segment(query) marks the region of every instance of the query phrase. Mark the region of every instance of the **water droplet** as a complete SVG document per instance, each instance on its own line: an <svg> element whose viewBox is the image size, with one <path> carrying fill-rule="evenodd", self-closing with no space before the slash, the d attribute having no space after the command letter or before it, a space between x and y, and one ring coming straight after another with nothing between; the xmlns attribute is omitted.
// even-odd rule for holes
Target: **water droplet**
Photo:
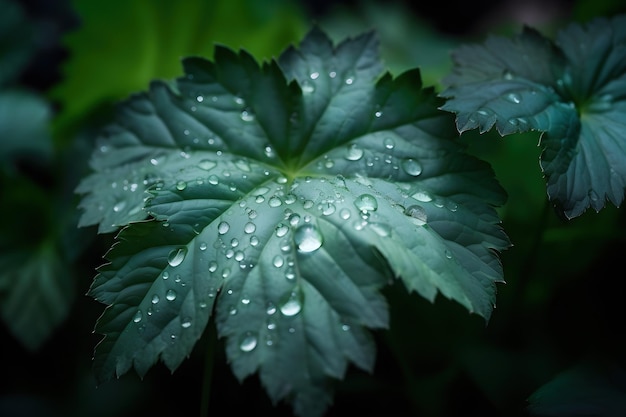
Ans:
<svg viewBox="0 0 626 417"><path fill-rule="evenodd" d="M356 161L362 158L364 154L364 150L361 148L356 144L352 144L347 147L345 158L348 160L355 161Z"/></svg>
<svg viewBox="0 0 626 417"><path fill-rule="evenodd" d="M321 210L323 215L327 216L332 214L336 211L336 207L334 204L330 203L326 203L321 205Z"/></svg>
<svg viewBox="0 0 626 417"><path fill-rule="evenodd" d="M383 141L385 148L390 150L394 148L395 147L395 143L392 137L386 137Z"/></svg>
<svg viewBox="0 0 626 417"><path fill-rule="evenodd" d="M222 272L222 278L226 279L226 277L227 279L229 275L230 277L230 272L231 272L229 268L224 268Z"/></svg>
<svg viewBox="0 0 626 417"><path fill-rule="evenodd" d="M506 100L510 102L515 104L519 104L520 103L522 98L521 97L519 94L515 93L510 93L506 96Z"/></svg>
<svg viewBox="0 0 626 417"><path fill-rule="evenodd" d="M506 69L503 73L503 79L507 80L511 80L515 77L514 76L510 70Z"/></svg>
<svg viewBox="0 0 626 417"><path fill-rule="evenodd" d="M251 236L250 239L250 245L254 247L258 246L258 245L260 242L257 236Z"/></svg>
<svg viewBox="0 0 626 417"><path fill-rule="evenodd" d="M273 146L267 145L264 148L264 152L267 157L269 158L273 158L275 154L274 155L274 151L272 147Z"/></svg>
<svg viewBox="0 0 626 417"><path fill-rule="evenodd" d="M451 250L445 249L444 253L446 258L448 259L452 259L453 256L451 252L449 251Z"/></svg>
<svg viewBox="0 0 626 417"><path fill-rule="evenodd" d="M349 219L351 216L351 214L349 210L344 208L344 209L341 210L339 214L342 219L345 220Z"/></svg>
<svg viewBox="0 0 626 417"><path fill-rule="evenodd" d="M186 328L192 327L191 326L191 319L189 318L184 318L181 323L181 327Z"/></svg>
<svg viewBox="0 0 626 417"><path fill-rule="evenodd" d="M151 302L152 304L156 304L160 301L160 297L156 294L155 293L152 297Z"/></svg>
<svg viewBox="0 0 626 417"><path fill-rule="evenodd" d="M217 163L208 159L204 159L200 161L198 165L199 167L200 168L207 171L213 169L217 164Z"/></svg>
<svg viewBox="0 0 626 417"><path fill-rule="evenodd" d="M313 252L320 248L323 242L323 238L321 234L317 228L313 225L309 224L305 224L297 229L294 234L294 240L299 251L307 253Z"/></svg>
<svg viewBox="0 0 626 417"><path fill-rule="evenodd" d="M362 212L376 211L378 207L378 203L375 197L369 194L361 194L354 202L354 206Z"/></svg>
<svg viewBox="0 0 626 417"><path fill-rule="evenodd" d="M406 173L412 176L419 176L422 172L422 167L420 163L413 159L409 158L402 161L402 167Z"/></svg>
<svg viewBox="0 0 626 417"><path fill-rule="evenodd" d="M167 280L169 278L169 274L168 271L164 271L162 274L162 278L163 280Z"/></svg>
<svg viewBox="0 0 626 417"><path fill-rule="evenodd" d="M184 181L178 181L176 185L177 190L182 191L187 187L187 183Z"/></svg>
<svg viewBox="0 0 626 417"><path fill-rule="evenodd" d="M250 234L254 232L256 230L256 226L254 223L250 222L249 222L244 225L244 231L246 234Z"/></svg>
<svg viewBox="0 0 626 417"><path fill-rule="evenodd" d="M242 335L239 345L240 349L244 352L250 352L256 348L258 342L256 334L252 332L247 332Z"/></svg>
<svg viewBox="0 0 626 417"><path fill-rule="evenodd" d="M284 264L284 260L281 255L276 255L273 260L273 265L277 268L279 268L283 266Z"/></svg>
<svg viewBox="0 0 626 417"><path fill-rule="evenodd" d="M269 302L268 303L266 309L266 314L271 315L275 314L277 310L276 306L273 303Z"/></svg>
<svg viewBox="0 0 626 417"><path fill-rule="evenodd" d="M350 76L345 79L345 84L350 85L352 85L354 82L354 77L352 76Z"/></svg>
<svg viewBox="0 0 626 417"><path fill-rule="evenodd" d="M196 98L197 102L199 102L200 103L204 101L204 97L202 95L198 95Z"/></svg>
<svg viewBox="0 0 626 417"><path fill-rule="evenodd" d="M116 212L121 212L126 206L126 201L122 201L124 200L120 201L113 206L113 211Z"/></svg>
<svg viewBox="0 0 626 417"><path fill-rule="evenodd" d="M313 208L314 202L311 200L305 200L303 204L303 208L306 209L310 209L312 206Z"/></svg>
<svg viewBox="0 0 626 417"><path fill-rule="evenodd" d="M185 247L179 247L181 248L174 249L169 253L168 258L168 262L170 266L175 267L181 264L184 260L187 253L187 248Z"/></svg>
<svg viewBox="0 0 626 417"><path fill-rule="evenodd" d="M294 290L288 294L280 305L280 310L283 315L288 316L295 316L301 311L302 307L303 299L303 295L301 291L296 291Z"/></svg>
<svg viewBox="0 0 626 417"><path fill-rule="evenodd" d="M294 227L298 225L301 219L299 214L297 213L292 213L288 218L290 225Z"/></svg>
<svg viewBox="0 0 626 417"><path fill-rule="evenodd" d="M413 198L421 202L428 202L432 201L432 197L425 191L419 191L412 195Z"/></svg>
<svg viewBox="0 0 626 417"><path fill-rule="evenodd" d="M225 221L223 221L218 224L218 229L217 229L219 234L222 235L226 234L229 231L230 227L229 223Z"/></svg>
<svg viewBox="0 0 626 417"><path fill-rule="evenodd" d="M173 290L171 289L166 292L166 299L169 301L173 301L176 299L177 295L177 293Z"/></svg>
<svg viewBox="0 0 626 417"><path fill-rule="evenodd" d="M376 118L380 118L382 115L383 114L382 111L376 111L374 114L374 115Z"/></svg>
<svg viewBox="0 0 626 417"><path fill-rule="evenodd" d="M255 116L251 109L247 108L243 110L240 115L241 119L246 122L251 122L255 120Z"/></svg>
<svg viewBox="0 0 626 417"><path fill-rule="evenodd" d="M272 207L278 207L282 205L282 200L277 196L272 196L268 201L269 206Z"/></svg>
<svg viewBox="0 0 626 417"><path fill-rule="evenodd" d="M207 248L207 244L205 242L201 242L199 245L199 250L201 251L205 251Z"/></svg>
<svg viewBox="0 0 626 417"><path fill-rule="evenodd" d="M282 237L286 235L289 230L289 227L281 223L279 224L278 224L275 230L277 238L278 237Z"/></svg>
<svg viewBox="0 0 626 417"><path fill-rule="evenodd" d="M141 310L137 310L133 318L133 322L138 323L142 320L143 316Z"/></svg>
<svg viewBox="0 0 626 417"><path fill-rule="evenodd" d="M303 82L301 87L303 94L310 94L314 92L315 90L315 86L311 83L305 80Z"/></svg>
<svg viewBox="0 0 626 417"><path fill-rule="evenodd" d="M211 261L209 262L208 271L212 273L216 271L218 267L218 265L216 261Z"/></svg>
<svg viewBox="0 0 626 417"><path fill-rule="evenodd" d="M426 224L427 220L427 214L423 207L417 205L413 205L406 208L404 214L410 217L413 222L417 225L422 226Z"/></svg>
<svg viewBox="0 0 626 417"><path fill-rule="evenodd" d="M239 262L240 262L245 259L245 255L243 251L236 251L235 254L234 259Z"/></svg>

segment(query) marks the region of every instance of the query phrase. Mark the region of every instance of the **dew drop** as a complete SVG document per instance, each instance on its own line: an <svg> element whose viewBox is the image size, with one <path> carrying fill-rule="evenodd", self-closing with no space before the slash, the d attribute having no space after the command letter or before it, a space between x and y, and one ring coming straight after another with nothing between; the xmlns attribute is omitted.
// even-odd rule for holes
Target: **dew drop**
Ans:
<svg viewBox="0 0 626 417"><path fill-rule="evenodd" d="M349 210L345 208L341 210L339 214L342 219L345 220L349 219L351 216L351 214Z"/></svg>
<svg viewBox="0 0 626 417"><path fill-rule="evenodd" d="M301 88L304 95L305 94L310 94L314 92L315 90L315 86L311 83L305 80L302 84Z"/></svg>
<svg viewBox="0 0 626 417"><path fill-rule="evenodd" d="M245 109L241 112L240 116L243 121L247 122L251 122L255 120L255 116L251 109Z"/></svg>
<svg viewBox="0 0 626 417"><path fill-rule="evenodd" d="M258 342L256 334L252 332L247 332L242 335L239 345L240 350L244 352L250 352L256 348Z"/></svg>
<svg viewBox="0 0 626 417"><path fill-rule="evenodd" d="M321 234L317 228L313 225L309 224L305 224L297 229L294 234L294 240L297 247L300 252L308 253L313 252L317 250L321 247L323 242L323 238Z"/></svg>
<svg viewBox="0 0 626 417"><path fill-rule="evenodd" d="M184 181L178 181L176 185L177 190L182 191L187 187L187 183Z"/></svg>
<svg viewBox="0 0 626 417"><path fill-rule="evenodd" d="M199 167L200 168L207 171L213 169L217 164L217 163L208 159L204 159L200 161L198 165Z"/></svg>
<svg viewBox="0 0 626 417"><path fill-rule="evenodd" d="M266 310L266 314L271 315L275 314L277 310L276 306L272 303L270 301L267 305Z"/></svg>
<svg viewBox="0 0 626 417"><path fill-rule="evenodd" d="M228 222L224 221L223 221L218 224L218 229L217 229L219 234L222 235L226 234L229 230L230 229L230 225Z"/></svg>
<svg viewBox="0 0 626 417"><path fill-rule="evenodd" d="M169 273L166 271L165 270L162 274L162 278L163 280L167 280L169 277Z"/></svg>
<svg viewBox="0 0 626 417"><path fill-rule="evenodd" d="M277 196L272 196L268 201L269 206L272 207L278 207L282 205L282 200Z"/></svg>
<svg viewBox="0 0 626 417"><path fill-rule="evenodd" d="M276 236L278 237L282 237L286 235L289 230L289 227L281 223L282 224L278 224L275 230Z"/></svg>
<svg viewBox="0 0 626 417"><path fill-rule="evenodd" d="M352 144L347 147L347 148L345 156L346 159L352 161L356 161L362 158L364 154L364 150L361 148L356 144Z"/></svg>
<svg viewBox="0 0 626 417"><path fill-rule="evenodd" d="M244 225L244 231L246 234L250 234L256 231L256 226L254 223L250 222L249 222Z"/></svg>
<svg viewBox="0 0 626 417"><path fill-rule="evenodd" d="M176 299L177 295L177 293L173 290L171 289L166 292L166 299L169 301L173 301Z"/></svg>
<svg viewBox="0 0 626 417"><path fill-rule="evenodd" d="M385 148L390 150L394 148L395 147L395 143L393 139L390 137L386 137L383 141Z"/></svg>
<svg viewBox="0 0 626 417"><path fill-rule="evenodd" d="M288 218L290 225L294 227L298 225L301 219L299 214L297 213L292 213Z"/></svg>
<svg viewBox="0 0 626 417"><path fill-rule="evenodd" d="M168 262L170 266L175 267L179 265L184 261L185 257L187 254L187 248L185 247L179 247L181 248L174 249L169 253L168 258Z"/></svg>
<svg viewBox="0 0 626 417"><path fill-rule="evenodd" d="M293 291L288 294L280 305L280 310L283 315L288 316L295 316L301 311L302 307L302 293L299 291Z"/></svg>
<svg viewBox="0 0 626 417"><path fill-rule="evenodd" d="M376 211L378 207L378 203L375 197L369 194L361 194L354 202L355 207L362 212Z"/></svg>
<svg viewBox="0 0 626 417"><path fill-rule="evenodd" d="M120 201L113 206L113 211L116 212L121 212L126 206L126 202L124 201Z"/></svg>
<svg viewBox="0 0 626 417"><path fill-rule="evenodd" d="M515 93L510 93L506 96L506 100L510 102L515 104L519 104L521 101L521 97L519 94Z"/></svg>
<svg viewBox="0 0 626 417"><path fill-rule="evenodd" d="M185 318L181 323L181 327L183 328L187 328L191 327L191 319L189 318Z"/></svg>
<svg viewBox="0 0 626 417"><path fill-rule="evenodd" d="M336 207L334 204L330 203L324 203L326 204L322 204L321 210L323 215L327 216L332 214L336 211Z"/></svg>
<svg viewBox="0 0 626 417"><path fill-rule="evenodd" d="M138 323L142 320L143 316L141 310L137 310L133 318L133 322Z"/></svg>
<svg viewBox="0 0 626 417"><path fill-rule="evenodd" d="M284 260L281 255L276 255L274 258L272 264L273 262L274 267L279 268L283 266L284 264Z"/></svg>
<svg viewBox="0 0 626 417"><path fill-rule="evenodd" d="M427 214L423 207L417 205L413 205L406 208L404 214L410 217L413 222L417 225L422 226L426 224L427 218Z"/></svg>
<svg viewBox="0 0 626 417"><path fill-rule="evenodd" d="M210 261L208 267L209 272L213 273L217 270L218 266L217 262L215 261Z"/></svg>
<svg viewBox="0 0 626 417"><path fill-rule="evenodd" d="M421 202L428 202L432 201L432 197L425 191L419 191L412 195L413 198Z"/></svg>
<svg viewBox="0 0 626 417"><path fill-rule="evenodd" d="M413 159L409 158L402 161L402 167L406 173L412 176L419 176L422 172L422 167L420 163Z"/></svg>
<svg viewBox="0 0 626 417"><path fill-rule="evenodd" d="M201 242L199 245L199 250L201 251L205 251L207 248L207 244L205 242Z"/></svg>
<svg viewBox="0 0 626 417"><path fill-rule="evenodd" d="M159 300L160 302L160 297L156 294L155 293L152 297L151 302L153 304L158 304Z"/></svg>

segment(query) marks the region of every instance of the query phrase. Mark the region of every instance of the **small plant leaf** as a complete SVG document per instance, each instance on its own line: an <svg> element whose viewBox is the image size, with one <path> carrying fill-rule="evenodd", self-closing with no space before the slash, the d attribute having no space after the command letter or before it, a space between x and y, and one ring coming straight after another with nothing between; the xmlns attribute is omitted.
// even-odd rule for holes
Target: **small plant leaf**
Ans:
<svg viewBox="0 0 626 417"><path fill-rule="evenodd" d="M503 279L497 252L510 245L493 207L504 203L505 195L487 164L470 156L458 142L452 115L438 109L442 102L431 89L423 89L417 69L394 78L381 70L375 33L367 33L334 46L322 31L313 27L298 47L289 47L277 60L258 64L248 53L217 46L213 62L200 58L184 59L185 76L172 83L154 82L148 93L138 94L126 101L93 157L94 172L77 189L85 194L83 224L99 224L103 233L124 225L89 293L108 306L95 330L106 335L96 349L95 368L100 382L134 368L142 375L160 358L172 371L189 355L215 308L215 320L234 374L241 380L256 372L272 401L289 400L298 416L320 416L332 401L332 380L342 378L349 364L371 371L376 350L369 330L388 327L387 304L379 289L397 277L408 287L433 302L438 292L488 319L495 301L495 283Z"/></svg>
<svg viewBox="0 0 626 417"><path fill-rule="evenodd" d="M610 19L598 18L583 26L574 23L559 33L555 43L527 26L521 34L511 39L491 37L482 45L465 45L456 50L453 56L455 67L445 83L448 87L441 95L449 99L441 108L455 113L457 126L460 132L477 128L483 133L495 126L501 135L534 130L543 132L540 143L543 150L540 161L541 168L546 178L548 198L567 218L577 217L589 208L600 211L608 200L618 207L623 200L626 181L626 168L622 162L626 152L626 147L621 139L626 131L626 105L624 99L626 68L623 58L626 47L626 15Z"/></svg>

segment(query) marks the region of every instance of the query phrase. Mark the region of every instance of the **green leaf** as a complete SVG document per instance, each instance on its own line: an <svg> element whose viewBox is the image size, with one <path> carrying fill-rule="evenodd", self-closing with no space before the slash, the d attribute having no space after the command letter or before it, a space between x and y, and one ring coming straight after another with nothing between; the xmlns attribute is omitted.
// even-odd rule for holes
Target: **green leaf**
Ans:
<svg viewBox="0 0 626 417"><path fill-rule="evenodd" d="M34 32L31 24L23 10L21 4L12 0L0 0L0 9L3 11L0 15L0 88L14 82L33 54L35 45Z"/></svg>
<svg viewBox="0 0 626 417"><path fill-rule="evenodd" d="M85 211L82 224L99 224L103 233L124 225L89 293L108 306L95 330L106 335L96 349L95 368L100 382L135 368L141 376L160 358L172 371L187 357L206 326L214 307L218 335L224 338L230 365L240 381L256 372L273 402L288 399L297 415L320 416L332 401L332 379L341 379L350 363L369 372L375 360L375 346L369 330L388 327L387 304L379 289L397 277L411 290L432 301L440 293L488 319L495 301L495 283L503 279L497 252L510 245L493 207L504 203L505 195L487 164L468 155L458 141L452 116L437 109L442 103L432 89L423 89L418 69L394 78L381 70L375 33L367 33L334 46L323 32L313 27L298 47L289 47L278 59L259 64L248 54L217 46L213 61L197 58L184 59L185 75L171 83L153 82L149 92L135 95L122 104L115 124L109 127L93 157L94 171L79 187Z"/></svg>
<svg viewBox="0 0 626 417"><path fill-rule="evenodd" d="M51 244L44 243L36 250L20 250L16 251L4 250L0 258L0 301L2 318L16 338L29 350L37 350L67 316L74 298L73 280L69 278L59 255Z"/></svg>
<svg viewBox="0 0 626 417"><path fill-rule="evenodd" d="M305 31L303 15L298 8L283 0L240 0L218 1L190 0L183 2L172 2L156 0L141 0L130 2L122 0L74 0L73 5L82 23L77 30L66 35L63 41L71 54L64 67L64 81L51 90L50 97L62 105L55 127L61 131L78 122L86 115L105 105L143 88L153 79L167 79L180 75L180 57L193 55L209 56L216 42L238 48L245 44L249 51L259 57L271 57L291 42L299 38ZM115 22L115 30L111 30L111 22Z"/></svg>
<svg viewBox="0 0 626 417"><path fill-rule="evenodd" d="M576 365L560 374L533 393L528 400L528 410L531 416L573 417L594 416L616 417L624 415L626 411L626 372L621 364L597 360L587 360Z"/></svg>
<svg viewBox="0 0 626 417"><path fill-rule="evenodd" d="M0 163L18 156L34 157L48 159L52 156L52 145L49 131L50 111L48 103L36 94L17 89L0 91L0 137L4 139L0 143Z"/></svg>
<svg viewBox="0 0 626 417"><path fill-rule="evenodd" d="M454 54L455 68L445 82L448 87L441 95L448 98L442 109L456 113L459 132L477 128L482 132L490 130L494 125L501 135L532 130L544 132L539 143L543 150L540 160L541 168L546 178L549 200L568 218L577 217L590 207L597 211L603 208L608 200L618 207L623 200L626 181L626 167L622 162L626 152L626 147L621 139L626 131L626 64L622 58L626 49L626 16L618 16L611 19L596 19L584 26L573 24L559 33L554 43L528 27L521 34L511 39L491 37L482 45L467 45L456 50Z"/></svg>

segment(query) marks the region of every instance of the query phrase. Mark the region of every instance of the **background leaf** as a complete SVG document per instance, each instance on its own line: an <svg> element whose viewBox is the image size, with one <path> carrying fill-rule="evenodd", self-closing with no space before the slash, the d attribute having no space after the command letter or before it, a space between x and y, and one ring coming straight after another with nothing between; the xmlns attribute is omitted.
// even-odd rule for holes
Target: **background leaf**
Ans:
<svg viewBox="0 0 626 417"><path fill-rule="evenodd" d="M510 39L491 37L482 46L474 45L459 48L455 54L455 69L446 81L448 87L441 95L450 98L442 108L457 114L457 126L461 132L476 128L484 132L495 126L501 135L536 130L543 132L540 144L544 151L541 156L541 167L546 178L549 200L568 218L577 217L590 207L597 211L603 208L607 199L617 206L623 201L626 175L620 162L625 150L618 139L624 132L623 88L625 73L622 58L625 46L624 15L609 19L597 19L584 26L573 24L559 33L555 44L527 27L522 34Z"/></svg>

